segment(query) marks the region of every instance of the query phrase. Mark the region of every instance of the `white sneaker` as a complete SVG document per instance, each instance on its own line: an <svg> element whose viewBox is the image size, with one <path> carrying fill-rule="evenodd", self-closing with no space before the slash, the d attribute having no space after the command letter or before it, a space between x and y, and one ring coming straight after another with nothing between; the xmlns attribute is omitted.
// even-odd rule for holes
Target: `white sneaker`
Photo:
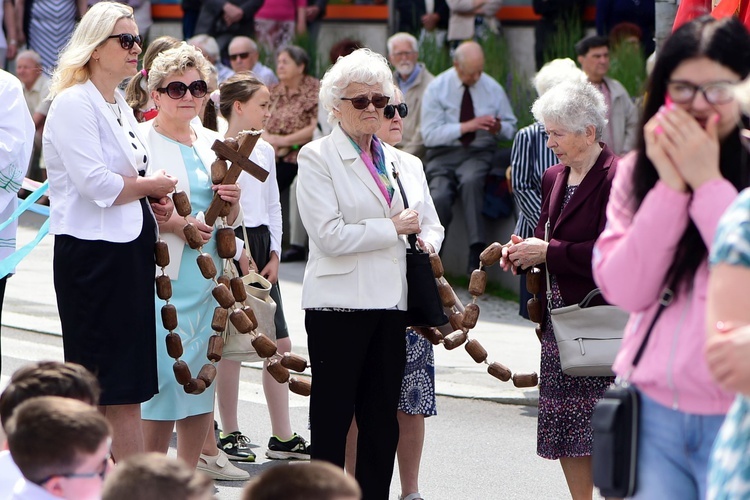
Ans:
<svg viewBox="0 0 750 500"><path fill-rule="evenodd" d="M251 477L248 472L233 465L227 456L222 450L218 450L218 455L212 456L201 454L197 465L196 469L205 473L213 479L227 481L242 481L247 480Z"/></svg>

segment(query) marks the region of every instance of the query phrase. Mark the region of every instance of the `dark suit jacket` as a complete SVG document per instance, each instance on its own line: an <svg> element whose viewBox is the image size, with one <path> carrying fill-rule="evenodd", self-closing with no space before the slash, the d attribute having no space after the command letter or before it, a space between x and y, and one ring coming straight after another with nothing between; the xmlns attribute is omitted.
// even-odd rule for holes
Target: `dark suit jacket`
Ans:
<svg viewBox="0 0 750 500"><path fill-rule="evenodd" d="M600 143L604 148L594 165L584 178L564 210L561 211L570 168L560 164L550 167L544 174L542 180L542 191L543 201L540 218L535 231L536 238L544 239L546 221L550 219L550 237L546 263L551 274L556 276L565 305L572 305L580 302L589 292L597 287L593 280L592 265L592 254L595 241L604 229L606 222L606 207L610 192L611 185L619 158L604 144ZM546 280L542 278L542 292L539 297L543 304L546 313ZM592 305L605 304L604 299L600 301L593 301Z"/></svg>
<svg viewBox="0 0 750 500"><path fill-rule="evenodd" d="M426 9L424 0L395 0L395 8L398 14L398 31L411 33L418 35L422 27L421 21L421 17L426 13ZM435 0L434 5L434 10L440 17L437 27L439 29L447 30L450 10L445 0Z"/></svg>

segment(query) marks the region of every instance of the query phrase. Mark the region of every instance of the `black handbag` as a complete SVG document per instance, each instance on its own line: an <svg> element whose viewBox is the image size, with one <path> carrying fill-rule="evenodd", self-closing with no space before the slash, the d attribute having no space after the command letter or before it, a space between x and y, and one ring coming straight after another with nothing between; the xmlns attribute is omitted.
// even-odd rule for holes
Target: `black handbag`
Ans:
<svg viewBox="0 0 750 500"><path fill-rule="evenodd" d="M637 485L636 481L640 404L638 390L626 380L641 359L650 335L660 315L669 304L674 294L666 288L660 300L660 305L634 358L630 372L622 380L618 377L614 384L605 391L604 395L596 404L592 417L593 442L592 455L594 485L598 487L602 496L621 498L634 496Z"/></svg>
<svg viewBox="0 0 750 500"><path fill-rule="evenodd" d="M450 321L444 311L442 301L439 294L436 280L432 270L429 254L418 247L416 234L408 235L409 247L406 252L407 308L407 326L432 327L442 326ZM392 173L398 184L405 208L408 208L408 201L397 171L394 164Z"/></svg>

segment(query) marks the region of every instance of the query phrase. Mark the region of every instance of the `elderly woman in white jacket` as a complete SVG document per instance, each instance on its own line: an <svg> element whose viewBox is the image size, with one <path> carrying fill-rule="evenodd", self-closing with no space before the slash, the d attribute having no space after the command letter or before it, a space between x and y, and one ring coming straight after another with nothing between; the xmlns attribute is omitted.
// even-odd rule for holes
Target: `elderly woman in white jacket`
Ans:
<svg viewBox="0 0 750 500"><path fill-rule="evenodd" d="M363 458L355 473L366 498L387 498L398 440L397 409L405 361L404 329L407 294L405 257L406 235L425 231L420 222L420 212L425 206L425 187L405 174L402 180L410 207L406 210L392 171L402 172L402 157L375 137L383 118L383 111L394 91L392 76L385 59L367 49L360 49L338 60L321 81L320 101L329 112L329 120L336 125L331 135L303 146L299 156L298 202L303 223L310 237L310 252L303 283L302 299L313 377L310 411L311 417L312 457L344 466L346 434L354 414L359 426L358 455ZM430 230L436 230L437 221L430 221Z"/></svg>

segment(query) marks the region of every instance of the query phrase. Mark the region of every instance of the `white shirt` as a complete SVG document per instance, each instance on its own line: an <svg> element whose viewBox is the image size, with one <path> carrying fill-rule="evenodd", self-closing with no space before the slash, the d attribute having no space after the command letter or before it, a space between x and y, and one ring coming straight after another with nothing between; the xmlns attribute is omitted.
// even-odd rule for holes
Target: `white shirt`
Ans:
<svg viewBox="0 0 750 500"><path fill-rule="evenodd" d="M11 498L13 500L60 500L60 497L55 496L50 493L40 486L33 483L25 479L21 479L15 486Z"/></svg>
<svg viewBox="0 0 750 500"><path fill-rule="evenodd" d="M8 449L7 450L0 451L0 500L11 500L14 487L18 482L23 480L22 474L16 465Z"/></svg>

